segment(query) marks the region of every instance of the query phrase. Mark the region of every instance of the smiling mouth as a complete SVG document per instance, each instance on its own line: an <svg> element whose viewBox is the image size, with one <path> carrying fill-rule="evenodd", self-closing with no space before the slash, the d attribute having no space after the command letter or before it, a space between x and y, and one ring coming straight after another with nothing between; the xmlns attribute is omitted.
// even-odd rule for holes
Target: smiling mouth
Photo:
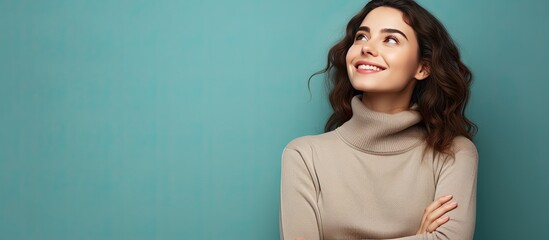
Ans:
<svg viewBox="0 0 549 240"><path fill-rule="evenodd" d="M382 68L377 66L364 64L359 64L357 67L357 69L367 70L380 71L385 70Z"/></svg>

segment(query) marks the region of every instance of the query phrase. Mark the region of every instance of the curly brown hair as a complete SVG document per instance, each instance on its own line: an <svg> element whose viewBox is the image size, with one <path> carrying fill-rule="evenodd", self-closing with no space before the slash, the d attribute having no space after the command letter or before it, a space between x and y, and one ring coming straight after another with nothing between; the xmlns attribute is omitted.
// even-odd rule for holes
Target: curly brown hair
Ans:
<svg viewBox="0 0 549 240"><path fill-rule="evenodd" d="M403 13L404 21L413 28L418 38L419 52L419 59L428 67L430 75L425 79L417 82L411 98L410 105L417 104L417 109L422 117L422 121L419 125L426 131L426 141L428 145L438 152L451 154L450 147L453 140L456 136L464 136L471 140L477 130L477 126L465 117L465 110L469 96L469 90L472 80L472 75L469 69L462 63L458 49L445 28L440 21L425 9L412 0L372 0L356 15L347 24L345 36L329 50L326 67L315 73L311 77L318 74L326 74L330 90L329 98L333 111L325 126L325 132L334 130L352 117L351 98L363 93L353 88L349 80L345 61L347 52L354 42L354 37L360 24L369 12L380 6L395 8Z"/></svg>

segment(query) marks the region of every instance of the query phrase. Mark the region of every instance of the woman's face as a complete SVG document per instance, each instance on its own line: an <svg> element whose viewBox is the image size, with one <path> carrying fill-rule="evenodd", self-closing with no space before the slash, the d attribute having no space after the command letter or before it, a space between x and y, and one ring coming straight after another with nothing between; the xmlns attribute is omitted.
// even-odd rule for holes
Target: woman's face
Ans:
<svg viewBox="0 0 549 240"><path fill-rule="evenodd" d="M423 70L418 57L418 43L415 32L408 24L404 22L402 12L396 9L387 7L378 7L369 12L361 24L355 36L354 44L349 48L346 56L346 60L348 75L352 85L357 90L366 92L389 93L400 93L407 90L411 95L416 79L421 80L428 76L427 71Z"/></svg>

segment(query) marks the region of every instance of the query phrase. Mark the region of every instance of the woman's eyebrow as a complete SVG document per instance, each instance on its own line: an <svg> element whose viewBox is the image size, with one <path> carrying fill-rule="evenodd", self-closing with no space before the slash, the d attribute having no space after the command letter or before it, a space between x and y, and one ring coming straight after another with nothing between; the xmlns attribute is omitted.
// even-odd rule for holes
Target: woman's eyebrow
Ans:
<svg viewBox="0 0 549 240"><path fill-rule="evenodd" d="M388 28L381 29L381 32L384 33L396 33L401 35L407 40L408 40L407 36L401 31L397 29L389 28ZM368 33L370 33L370 31L369 27L365 26L361 26L357 29L357 33L359 31L364 31Z"/></svg>

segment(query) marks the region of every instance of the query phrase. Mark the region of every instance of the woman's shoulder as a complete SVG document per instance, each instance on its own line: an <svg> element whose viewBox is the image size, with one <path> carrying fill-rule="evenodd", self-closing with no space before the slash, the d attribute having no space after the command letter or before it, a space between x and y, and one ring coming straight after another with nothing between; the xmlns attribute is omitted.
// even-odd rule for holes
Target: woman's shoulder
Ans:
<svg viewBox="0 0 549 240"><path fill-rule="evenodd" d="M454 138L450 147L450 154L437 154L434 163L434 168L447 174L458 172L465 173L474 173L476 174L478 166L478 154L477 149L474 143L468 138L463 136L459 136Z"/></svg>
<svg viewBox="0 0 549 240"><path fill-rule="evenodd" d="M299 137L296 138L290 141L285 147L287 149L299 150L315 148L316 147L332 143L337 140L337 136L336 136L334 131L330 131L332 132L321 133L323 134L311 135L307 135Z"/></svg>
<svg viewBox="0 0 549 240"><path fill-rule="evenodd" d="M460 153L464 153L464 152L476 155L478 155L477 149L473 141L468 138L464 136L458 136L453 139L451 148L453 153L455 154Z"/></svg>
<svg viewBox="0 0 549 240"><path fill-rule="evenodd" d="M477 149L473 141L466 137L462 136L458 136L453 139L451 147L450 146L451 154L449 155L444 154L439 158L443 166L456 168L459 169L471 169L475 169L478 164L478 154Z"/></svg>

